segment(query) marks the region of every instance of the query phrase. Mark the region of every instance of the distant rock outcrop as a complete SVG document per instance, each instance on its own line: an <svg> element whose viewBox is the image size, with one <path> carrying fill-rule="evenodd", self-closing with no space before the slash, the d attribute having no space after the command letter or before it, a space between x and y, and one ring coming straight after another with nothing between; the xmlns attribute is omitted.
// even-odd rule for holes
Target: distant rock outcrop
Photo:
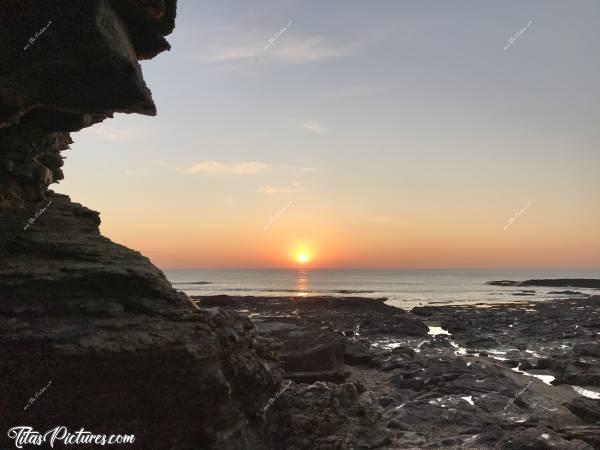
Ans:
<svg viewBox="0 0 600 450"><path fill-rule="evenodd" d="M587 288L591 288L600 289L600 279L583 279L568 278L564 279L535 279L518 282L510 280L490 281L486 283L490 285L510 287L512 286L549 287L564 287Z"/></svg>
<svg viewBox="0 0 600 450"><path fill-rule="evenodd" d="M135 434L135 449L234 448L255 440L265 405L277 390L281 381L277 358L266 339L258 339L249 319L217 308L197 309L186 296L174 290L160 271L145 257L100 235L99 214L47 189L62 178L63 152L72 143L69 133L95 124L119 112L153 115L157 112L137 60L152 57L170 47L164 36L173 31L177 0L0 0L0 232L0 447L12 448L15 443L7 438L8 428L24 424L42 433L58 426L67 426L71 432L83 428L97 434Z"/></svg>

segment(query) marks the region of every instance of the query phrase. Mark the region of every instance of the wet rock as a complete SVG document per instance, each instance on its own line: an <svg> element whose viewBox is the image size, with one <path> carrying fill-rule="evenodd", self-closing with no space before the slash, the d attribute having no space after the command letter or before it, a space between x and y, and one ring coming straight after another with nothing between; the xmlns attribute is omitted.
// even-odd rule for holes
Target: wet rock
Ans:
<svg viewBox="0 0 600 450"><path fill-rule="evenodd" d="M600 357L600 343L596 341L592 342L578 343L574 345L573 351L576 356L593 356Z"/></svg>
<svg viewBox="0 0 600 450"><path fill-rule="evenodd" d="M390 435L386 428L378 422L381 416L381 408L368 398L359 395L354 384L350 383L339 385L318 382L312 385L297 385L285 392L271 410L268 417L267 431L273 443L271 448L320 449L375 448L384 444L389 440Z"/></svg>
<svg viewBox="0 0 600 450"><path fill-rule="evenodd" d="M415 350L409 347L405 346L400 346L393 349L392 350L392 354L396 354L405 355L409 357L414 357L416 354Z"/></svg>
<svg viewBox="0 0 600 450"><path fill-rule="evenodd" d="M474 336L466 341L465 344L466 347L483 348L490 348L497 347L499 344L495 339L489 336Z"/></svg>
<svg viewBox="0 0 600 450"><path fill-rule="evenodd" d="M320 344L313 345L314 341L310 342L309 348L300 348L301 343L295 342L293 348L285 346L290 342L285 342L281 356L282 365L287 374L291 374L295 372L318 372L337 371L343 367L345 350L345 342L342 338Z"/></svg>
<svg viewBox="0 0 600 450"><path fill-rule="evenodd" d="M507 449L520 449L549 450L558 448L568 450L591 450L593 447L580 440L566 440L563 436L548 428L530 428L511 432L509 436L507 436L499 442L500 448Z"/></svg>
<svg viewBox="0 0 600 450"><path fill-rule="evenodd" d="M600 448L600 426L570 426L568 427L564 427L559 430L561 434L573 444L578 446L573 448L584 449L592 448L596 449Z"/></svg>
<svg viewBox="0 0 600 450"><path fill-rule="evenodd" d="M569 403L568 407L572 412L583 420L588 423L595 423L600 422L600 400L596 400L588 398L580 397L573 400Z"/></svg>
<svg viewBox="0 0 600 450"><path fill-rule="evenodd" d="M518 284L521 286L531 286L554 287L565 287L588 288L600 288L600 279L535 279L531 280L527 280Z"/></svg>
<svg viewBox="0 0 600 450"><path fill-rule="evenodd" d="M583 386L587 385L592 386L600 386L600 366L597 364L576 360L568 360L562 361L557 365L557 376L555 382L557 384L567 384Z"/></svg>
<svg viewBox="0 0 600 450"><path fill-rule="evenodd" d="M370 351L369 347L363 344L350 342L346 344L344 359L345 363L350 365L354 365L367 364L373 359L373 355Z"/></svg>
<svg viewBox="0 0 600 450"><path fill-rule="evenodd" d="M498 286L528 286L551 287L567 287L590 288L600 288L600 279L533 279L520 282L510 280L492 281L487 282L486 284Z"/></svg>
<svg viewBox="0 0 600 450"><path fill-rule="evenodd" d="M485 283L489 285L502 286L515 286L519 285L519 282L514 281L510 280L502 280L498 281L489 281Z"/></svg>
<svg viewBox="0 0 600 450"><path fill-rule="evenodd" d="M438 335L432 337L421 345L421 350L436 349L452 349L453 347L450 340L446 336L442 335Z"/></svg>

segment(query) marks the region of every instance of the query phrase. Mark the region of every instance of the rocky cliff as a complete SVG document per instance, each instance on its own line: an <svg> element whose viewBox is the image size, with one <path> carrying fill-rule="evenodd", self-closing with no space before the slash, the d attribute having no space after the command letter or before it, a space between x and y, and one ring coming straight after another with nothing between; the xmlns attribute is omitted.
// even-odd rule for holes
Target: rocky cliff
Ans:
<svg viewBox="0 0 600 450"><path fill-rule="evenodd" d="M165 37L174 30L177 0L0 0L0 245L0 447L13 447L14 440L7 439L7 429L22 424L42 433L59 425L74 431L83 428L98 434L135 434L135 449L255 448L264 406L277 390L281 381L276 357L248 320L217 308L198 309L185 295L174 291L162 273L145 257L100 235L100 214L48 189L62 178L63 152L72 143L70 133L112 117L115 112L155 115L156 109L138 62L170 49Z"/></svg>

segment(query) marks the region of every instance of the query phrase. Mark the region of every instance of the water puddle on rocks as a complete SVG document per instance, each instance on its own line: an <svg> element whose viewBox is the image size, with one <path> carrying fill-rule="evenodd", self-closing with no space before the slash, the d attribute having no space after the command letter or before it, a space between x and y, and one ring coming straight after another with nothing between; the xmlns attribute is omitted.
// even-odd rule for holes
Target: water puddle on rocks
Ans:
<svg viewBox="0 0 600 450"><path fill-rule="evenodd" d="M589 398L597 400L600 400L600 392L598 392L590 390L577 386L572 386L573 389L580 395Z"/></svg>
<svg viewBox="0 0 600 450"><path fill-rule="evenodd" d="M463 400L468 403L473 406L474 406L473 396L465 396L447 395L443 396L429 400L429 404L443 408L455 408L459 407Z"/></svg>
<svg viewBox="0 0 600 450"><path fill-rule="evenodd" d="M431 336L435 336L444 335L451 336L448 330L446 330L439 326L428 325L429 330L428 335ZM467 355L467 349L459 346L453 340L449 339L449 342L455 350L455 355L459 356L463 356ZM419 346L424 343L427 341L423 341ZM416 351L420 351L419 347Z"/></svg>
<svg viewBox="0 0 600 450"><path fill-rule="evenodd" d="M449 342L455 350L454 353L458 356L465 356L468 354L467 349L458 345L450 337L453 335L440 326L434 325L428 325L429 330L428 335L433 337L437 336L444 335L449 337ZM521 370L519 366L510 370L530 377L537 378L546 384L551 386L556 377L551 375L535 374ZM600 399L600 392L594 391L577 386L571 386L579 395L593 399ZM372 344L376 347L384 348L390 350L400 346L410 344L409 342L395 342L391 340L387 340ZM488 354L489 358L501 361L509 360L505 356L508 351L496 350L485 350ZM468 397L461 397L459 398L473 405L472 395ZM420 346L429 341L423 340L416 346L415 351L420 352ZM535 357L541 357L538 353L527 349L526 352ZM478 353L471 352L471 356L478 357ZM440 402L437 398L434 403ZM560 348L567 347L563 344ZM440 406L446 407L446 404ZM472 364L469 361L468 365Z"/></svg>
<svg viewBox="0 0 600 450"><path fill-rule="evenodd" d="M443 335L451 335L448 331L439 326L428 326L429 330L428 335L432 336Z"/></svg>
<svg viewBox="0 0 600 450"><path fill-rule="evenodd" d="M545 384L552 385L551 383L555 380L555 376L549 375L534 374L521 370L520 369L520 364L518 367L511 369L514 371L518 373L520 373L526 376L533 377L538 379L545 383Z"/></svg>
<svg viewBox="0 0 600 450"><path fill-rule="evenodd" d="M520 366L511 369L526 376L537 378L548 385L553 385L551 384L555 379L555 377L551 375L535 374L520 370ZM508 351L494 350L487 350L489 358L501 361L506 361L509 359L505 357ZM429 336L447 335L451 337L451 333L439 326L434 326L428 325L429 329ZM453 340L449 340L450 344L455 348L455 355L459 356L463 356L467 355L467 349L459 346ZM599 396L590 398L600 398L600 394L592 391L586 390L582 388L573 388L582 395L588 396L593 395ZM534 356L541 356L533 351L526 351ZM471 356L479 356L478 354L474 354ZM583 394L584 390L588 395ZM417 349L418 352L421 349Z"/></svg>
<svg viewBox="0 0 600 450"><path fill-rule="evenodd" d="M467 402L473 406L474 406L473 397L471 396L464 396L466 397L461 397L461 399L465 400Z"/></svg>

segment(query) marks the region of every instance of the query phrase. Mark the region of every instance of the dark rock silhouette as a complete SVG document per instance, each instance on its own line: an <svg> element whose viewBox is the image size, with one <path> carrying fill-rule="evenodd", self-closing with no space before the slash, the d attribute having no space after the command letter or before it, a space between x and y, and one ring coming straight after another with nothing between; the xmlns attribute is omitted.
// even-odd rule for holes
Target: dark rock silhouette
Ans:
<svg viewBox="0 0 600 450"><path fill-rule="evenodd" d="M564 287L587 288L593 288L600 289L600 279L573 279L566 278L564 279L535 279L523 281L521 282L509 280L491 281L486 283L490 285L503 286L521 286L528 287L526 286L537 287Z"/></svg>
<svg viewBox="0 0 600 450"><path fill-rule="evenodd" d="M264 406L280 386L277 356L266 339L258 339L250 320L217 308L197 309L186 296L174 290L159 269L153 266L147 258L100 235L99 214L47 189L62 178L63 151L72 143L70 133L110 118L114 112L156 115L154 101L144 81L138 59L150 58L170 48L164 36L173 32L177 1L39 0L0 0L0 239L0 443L0 447L13 447L6 433L12 426L27 425L42 433L59 425L75 431L82 427L97 434L135 434L135 449L228 448L257 439ZM43 386L49 387L30 403Z"/></svg>

